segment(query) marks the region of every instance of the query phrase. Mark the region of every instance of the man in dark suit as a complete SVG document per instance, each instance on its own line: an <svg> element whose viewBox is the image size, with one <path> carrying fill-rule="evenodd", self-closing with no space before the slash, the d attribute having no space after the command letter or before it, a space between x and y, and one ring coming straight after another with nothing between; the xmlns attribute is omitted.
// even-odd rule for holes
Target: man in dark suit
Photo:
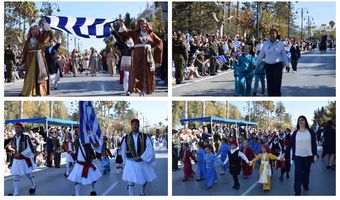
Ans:
<svg viewBox="0 0 340 200"><path fill-rule="evenodd" d="M50 83L51 83L50 87L51 87L53 83L54 87L54 89L57 89L57 82L58 82L60 78L59 71L58 59L59 55L58 54L58 50L60 46L61 42L61 38L58 38L57 45L55 38L50 38L49 41L49 47L46 48L45 53L45 58L47 63L49 75L51 80Z"/></svg>

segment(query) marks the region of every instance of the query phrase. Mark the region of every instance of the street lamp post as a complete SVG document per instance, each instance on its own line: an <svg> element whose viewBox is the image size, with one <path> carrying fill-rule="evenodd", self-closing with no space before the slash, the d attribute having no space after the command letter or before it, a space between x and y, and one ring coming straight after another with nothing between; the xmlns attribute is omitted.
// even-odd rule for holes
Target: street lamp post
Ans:
<svg viewBox="0 0 340 200"><path fill-rule="evenodd" d="M288 18L287 22L288 20L287 25L288 25L287 28L287 36L289 40L290 36L290 22L291 8L291 2L288 2L288 10L289 10L288 14Z"/></svg>
<svg viewBox="0 0 340 200"><path fill-rule="evenodd" d="M308 15L309 12L307 8L300 7L302 8L297 8L296 15L298 12L298 10L301 10L301 40L303 40L303 24L304 16L303 18L304 12L305 10Z"/></svg>

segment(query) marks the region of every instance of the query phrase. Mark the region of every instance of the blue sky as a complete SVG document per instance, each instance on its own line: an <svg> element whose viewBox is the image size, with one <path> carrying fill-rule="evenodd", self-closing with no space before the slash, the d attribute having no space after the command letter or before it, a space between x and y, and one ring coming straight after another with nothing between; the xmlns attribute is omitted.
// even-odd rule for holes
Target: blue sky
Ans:
<svg viewBox="0 0 340 200"><path fill-rule="evenodd" d="M130 103L130 108L132 108L138 113L140 121L143 118L147 119L148 123L151 125L156 124L154 123L158 124L158 122L162 122L162 123L167 125L169 123L165 120L168 116L168 102L166 101L129 101ZM70 108L71 104L67 101L63 102L67 108Z"/></svg>
<svg viewBox="0 0 340 200"><path fill-rule="evenodd" d="M306 8L309 12L307 15L309 15L313 17L316 26L320 26L322 24L326 24L328 25L331 20L335 21L336 23L336 5L335 1L320 1L322 0L314 2L310 1L300 1L297 3L294 2L294 7L295 11L298 11L297 18L295 22L297 24L300 26L301 22L301 9L297 9L300 8ZM306 25L307 21L306 22L305 20L304 25ZM306 16L306 12L305 14L304 12L304 16Z"/></svg>
<svg viewBox="0 0 340 200"><path fill-rule="evenodd" d="M306 116L307 119L310 124L312 124L313 114L314 116L314 110L323 106L326 106L328 103L328 101L281 101L284 105L286 108L286 112L292 115L292 124L295 125L299 116L302 115ZM246 114L246 113L243 108L246 107L246 101L230 101L230 103L236 105L239 109L239 110L243 115ZM278 101L274 101L274 104L277 104Z"/></svg>
<svg viewBox="0 0 340 200"><path fill-rule="evenodd" d="M100 18L110 18L114 19L118 18L119 14L123 16L128 12L133 17L137 17L137 14L144 10L147 4L147 1L131 2L133 1L125 2L102 2L98 1L98 2L93 1L87 2L79 1L81 2L74 2L55 2L58 4L61 11L60 12L54 11L52 15L61 16L79 17ZM82 49L90 50L90 47L94 47L99 50L100 50L106 46L102 39L85 39L78 37L81 45ZM71 40L69 44L70 48L74 49L74 36L69 35ZM41 2L36 2L36 8L41 9ZM76 40L78 44L78 39L76 39Z"/></svg>

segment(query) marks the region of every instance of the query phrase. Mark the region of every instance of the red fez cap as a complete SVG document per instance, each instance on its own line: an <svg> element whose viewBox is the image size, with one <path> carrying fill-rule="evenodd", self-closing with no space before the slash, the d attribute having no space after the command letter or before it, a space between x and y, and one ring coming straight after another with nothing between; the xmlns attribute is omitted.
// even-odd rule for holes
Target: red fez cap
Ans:
<svg viewBox="0 0 340 200"><path fill-rule="evenodd" d="M288 145L288 140L286 138L283 142L284 145Z"/></svg>
<svg viewBox="0 0 340 200"><path fill-rule="evenodd" d="M230 143L230 145L235 145L237 148L238 145L236 140L232 140Z"/></svg>
<svg viewBox="0 0 340 200"><path fill-rule="evenodd" d="M267 143L263 144L262 147L266 149L267 153L269 151L269 147Z"/></svg>
<svg viewBox="0 0 340 200"><path fill-rule="evenodd" d="M132 119L131 121L131 125L133 123L138 123L139 124L140 123L138 119Z"/></svg>
<svg viewBox="0 0 340 200"><path fill-rule="evenodd" d="M23 127L23 124L21 123L17 123L16 122L15 127Z"/></svg>

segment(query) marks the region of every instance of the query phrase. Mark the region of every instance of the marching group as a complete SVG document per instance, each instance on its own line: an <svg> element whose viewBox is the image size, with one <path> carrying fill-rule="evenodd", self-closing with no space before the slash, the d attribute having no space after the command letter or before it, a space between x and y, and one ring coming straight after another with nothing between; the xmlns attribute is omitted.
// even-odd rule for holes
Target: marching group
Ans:
<svg viewBox="0 0 340 200"><path fill-rule="evenodd" d="M10 131L5 133L5 153L6 164L14 178L13 180L14 192L8 195L19 195L19 186L20 176L26 175L31 183L30 194L34 194L36 190L37 186L32 172L39 166L44 166L51 167L60 168L61 162L61 158L65 158L66 163L64 176L70 181L75 183L75 195L80 195L80 185L91 185L91 191L90 195L96 195L95 184L103 174L109 174L111 170L110 164L110 159L115 158L116 174L122 173L122 180L128 182L128 191L129 195L145 195L145 190L148 182L152 182L157 177L153 169L152 164L155 160L154 144L156 140L163 142L162 137L155 137L139 131L139 120L134 118L131 122L132 130L130 134L112 134L112 136L103 136L103 144L100 150L90 143L82 143L80 137L79 129L72 130L68 127L51 127L45 132L42 127L35 128L24 134L24 126L20 123L16 123L14 127L13 134ZM101 165L99 169L93 161L99 159ZM140 190L135 189L135 185L140 185Z"/></svg>
<svg viewBox="0 0 340 200"><path fill-rule="evenodd" d="M234 73L235 83L235 96L256 96L259 94L264 95L267 87L267 96L281 96L282 73L285 69L288 74L291 66L293 71L296 74L298 61L301 56L301 51L309 51L314 50L318 45L321 51L323 44L327 44L326 49L336 46L333 41L300 41L293 39L289 39L283 40L276 29L272 29L269 33L269 38L257 41L249 36L246 39L238 35L234 37L227 35L221 37L214 35L197 35L191 36L190 33L173 32L173 77L176 84L182 84L191 79L206 76L213 76L222 71L232 69ZM261 84L261 88L259 92L259 81ZM264 81L267 80L267 85Z"/></svg>
<svg viewBox="0 0 340 200"><path fill-rule="evenodd" d="M121 84L126 95L133 93L137 93L141 96L155 92L155 76L159 76L162 82L166 82L167 76L166 49L163 53L163 42L166 47L166 39L162 40L152 31L152 26L143 18L137 21L135 29L128 29L124 24L123 19L116 22L120 27L117 32L111 26L111 44L106 46L100 53L93 47L88 51L81 52L75 48L71 53L60 54L60 49L62 41L60 37L57 39L53 37L51 27L44 21L42 31L37 24L33 24L29 30L26 41L22 47L15 47L15 52L9 44L5 49L5 81L10 82L24 78L24 83L21 96L42 96L49 95L52 89L58 89L58 82L63 75L72 73L74 77L83 72L86 76L89 74L96 77L97 72L105 72L111 76L119 74Z"/></svg>
<svg viewBox="0 0 340 200"><path fill-rule="evenodd" d="M322 144L323 148L322 158L325 160L327 169L335 169L335 129L331 121L328 121L323 128L319 127L318 131L314 132L309 126L305 116L299 116L297 124L297 129L293 132L289 129L275 131L265 130L256 130L253 128L245 128L232 126L221 126L216 124L190 129L173 130L172 147L173 172L179 170L178 162L182 163L184 175L183 181L187 181L196 176L196 181L200 181L204 180L204 185L206 189L211 188L218 178L215 166L218 165L221 167L221 175L224 175L228 170L232 176L234 181L233 189L239 190L240 186L238 176L242 171L245 179L252 175L253 168L258 164L260 172L259 183L263 184L263 190L266 191L270 190L270 181L273 174L273 168L281 168L280 179L282 182L285 175L288 179L290 175L291 161L293 160L295 165L294 176L294 187L295 195L301 195L301 186L305 191L309 191L309 176L311 163L318 161L317 146L318 143ZM192 168L193 160L196 164L197 168L196 174Z"/></svg>

